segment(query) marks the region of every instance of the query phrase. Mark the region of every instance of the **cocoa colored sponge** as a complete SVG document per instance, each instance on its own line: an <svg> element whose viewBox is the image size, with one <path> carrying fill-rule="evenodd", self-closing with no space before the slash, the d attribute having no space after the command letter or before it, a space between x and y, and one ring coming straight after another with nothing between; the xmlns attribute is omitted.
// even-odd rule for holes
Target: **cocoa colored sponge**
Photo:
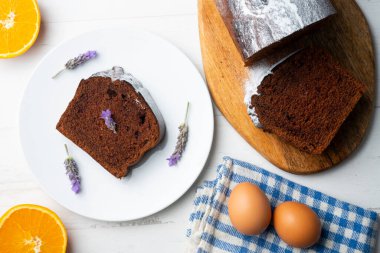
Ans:
<svg viewBox="0 0 380 253"><path fill-rule="evenodd" d="M109 77L96 76L81 81L78 87L74 97L61 117L56 127L60 132L85 151L110 173L118 178L124 177L127 173L130 166L136 164L146 152L156 146L160 140L160 128L159 123L151 108L141 94L129 83L123 80L113 80ZM113 119L116 123L116 133L108 129L103 119L100 117L103 110L111 109Z"/></svg>
<svg viewBox="0 0 380 253"><path fill-rule="evenodd" d="M314 48L307 48L293 55L274 69L272 74L267 76L258 87L258 95L253 95L251 101L264 130L277 135L301 150L314 154L321 154L328 146L342 124L353 109L365 91L365 85L353 77L350 73L337 63L329 53L322 49Z"/></svg>

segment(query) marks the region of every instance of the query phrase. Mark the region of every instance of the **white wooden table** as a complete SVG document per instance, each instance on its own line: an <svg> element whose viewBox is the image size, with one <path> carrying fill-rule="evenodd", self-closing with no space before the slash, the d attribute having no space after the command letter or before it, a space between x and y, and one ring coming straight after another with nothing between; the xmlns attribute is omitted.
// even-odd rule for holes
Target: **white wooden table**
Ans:
<svg viewBox="0 0 380 253"><path fill-rule="evenodd" d="M69 240L69 252L81 253L106 252L182 252L185 247L185 231L191 207L195 185L178 201L166 209L150 217L130 222L109 223L88 219L75 214L60 206L42 190L29 170L24 158L19 140L18 125L18 117L21 98L29 78L37 64L46 53L62 41L71 37L96 28L124 24L154 32L178 46L192 61L203 74L197 22L197 4L195 0L39 0L42 17L42 28L36 44L24 55L18 58L0 61L0 214L17 203L33 203L46 206L55 211L62 219L68 230ZM304 176L291 175L278 169L263 158L240 137L221 114L215 108L215 138L208 162L196 185L204 180L213 178L217 164L221 162L222 156L227 155L253 163L293 180L343 200L380 212L380 102L377 101L373 124L358 151L335 169L314 175ZM377 54L377 61L380 61L380 0L357 0L366 15L371 27ZM380 252L379 246L376 252Z"/></svg>

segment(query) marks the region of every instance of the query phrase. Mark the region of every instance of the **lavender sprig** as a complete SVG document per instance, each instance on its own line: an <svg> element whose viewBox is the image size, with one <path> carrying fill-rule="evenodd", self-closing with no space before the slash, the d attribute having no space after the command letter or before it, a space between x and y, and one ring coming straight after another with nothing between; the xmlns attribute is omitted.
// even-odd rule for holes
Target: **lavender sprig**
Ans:
<svg viewBox="0 0 380 253"><path fill-rule="evenodd" d="M189 130L187 122L189 106L189 101L187 104L185 119L183 123L178 127L179 131L179 134L177 138L177 141L174 152L173 151L172 155L167 159L170 167L176 165L181 158L183 153L185 149L188 138L188 134Z"/></svg>
<svg viewBox="0 0 380 253"><path fill-rule="evenodd" d="M95 51L87 51L87 52L69 60L65 65L65 67L52 77L53 79L66 70L70 70L74 69L80 65L83 64L89 60L95 58L97 54L97 52Z"/></svg>
<svg viewBox="0 0 380 253"><path fill-rule="evenodd" d="M112 113L110 109L106 109L108 110L102 111L101 116L102 120L103 118L108 129L112 130L115 134L117 133L116 130L116 124L112 117Z"/></svg>
<svg viewBox="0 0 380 253"><path fill-rule="evenodd" d="M66 169L66 176L67 174L71 182L71 186L72 186L71 190L77 194L80 190L81 189L80 184L81 180L79 174L79 172L77 164L74 159L70 156L67 145L65 143L65 147L66 151L68 157L65 159L64 164L64 165Z"/></svg>

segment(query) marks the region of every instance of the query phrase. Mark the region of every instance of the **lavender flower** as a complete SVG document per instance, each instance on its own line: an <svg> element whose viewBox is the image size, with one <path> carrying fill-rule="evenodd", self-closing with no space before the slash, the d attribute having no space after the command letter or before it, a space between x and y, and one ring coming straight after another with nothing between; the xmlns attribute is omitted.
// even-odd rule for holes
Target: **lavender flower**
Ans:
<svg viewBox="0 0 380 253"><path fill-rule="evenodd" d="M66 170L66 175L68 175L69 179L70 179L72 188L71 188L73 192L77 193L75 194L79 193L80 189L80 184L81 178L80 180L79 172L77 164L73 158L70 155L68 151L67 145L65 143L65 147L66 151L68 157L65 159L64 163Z"/></svg>
<svg viewBox="0 0 380 253"><path fill-rule="evenodd" d="M175 166L177 164L181 157L181 154L175 153L174 153L167 159L169 162L169 166Z"/></svg>
<svg viewBox="0 0 380 253"><path fill-rule="evenodd" d="M189 101L187 104L185 120L184 121L179 127L179 134L177 138L177 142L175 148L175 149L171 156L167 159L169 163L169 166L173 166L176 165L181 158L183 153L185 149L188 138L188 132L189 130L187 122L189 105Z"/></svg>
<svg viewBox="0 0 380 253"><path fill-rule="evenodd" d="M117 133L116 130L116 124L112 117L112 113L110 109L106 109L108 110L102 111L101 116L102 120L103 118L108 129L112 130L115 134Z"/></svg>
<svg viewBox="0 0 380 253"><path fill-rule="evenodd" d="M69 70L75 69L75 68L91 59L95 58L97 54L97 52L95 51L87 51L87 52L78 56L74 58L69 60L65 65L65 68L60 71L55 75L51 78L55 78L64 71L68 69Z"/></svg>

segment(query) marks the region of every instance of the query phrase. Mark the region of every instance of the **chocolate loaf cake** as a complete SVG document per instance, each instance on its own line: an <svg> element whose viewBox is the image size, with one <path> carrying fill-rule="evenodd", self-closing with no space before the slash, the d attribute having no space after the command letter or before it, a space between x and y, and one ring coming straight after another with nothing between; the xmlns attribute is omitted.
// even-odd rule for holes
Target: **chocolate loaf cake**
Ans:
<svg viewBox="0 0 380 253"><path fill-rule="evenodd" d="M257 94L252 96L251 105L254 110L263 129L277 135L301 150L314 154L321 154L327 147L344 121L361 97L365 90L365 85L358 81L346 70L337 63L328 52L322 49L307 48L291 56L272 70L273 74L267 75L258 87Z"/></svg>
<svg viewBox="0 0 380 253"><path fill-rule="evenodd" d="M110 173L118 178L125 177L130 166L136 164L146 152L156 146L162 138L165 131L165 126L162 116L149 93L136 78L129 74L124 72L121 67L115 67L111 70L97 73L87 79L81 80L74 97L61 117L56 127L59 131L85 151L91 156ZM104 119L101 118L101 113L107 110L112 113L112 119L116 124L116 128L112 132L107 126Z"/></svg>
<svg viewBox="0 0 380 253"><path fill-rule="evenodd" d="M337 12L329 0L214 0L224 22L234 42L241 54L246 65L247 65L271 53L280 46L289 42L303 34L317 27Z"/></svg>

